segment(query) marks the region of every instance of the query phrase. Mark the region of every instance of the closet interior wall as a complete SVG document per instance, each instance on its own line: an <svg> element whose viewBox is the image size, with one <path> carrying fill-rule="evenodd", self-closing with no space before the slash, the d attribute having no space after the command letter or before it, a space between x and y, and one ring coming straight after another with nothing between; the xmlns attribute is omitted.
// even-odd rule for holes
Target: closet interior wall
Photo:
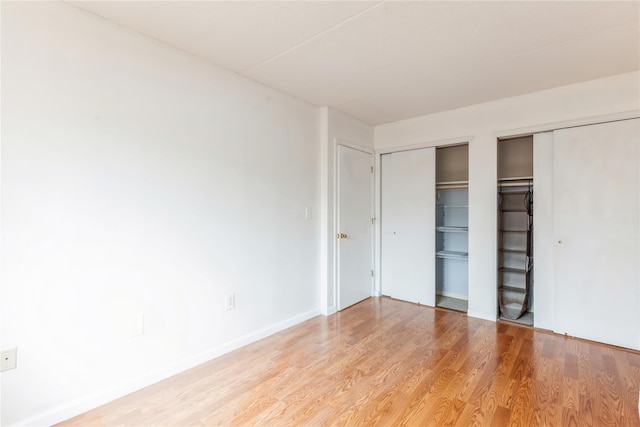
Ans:
<svg viewBox="0 0 640 427"><path fill-rule="evenodd" d="M498 141L498 181L497 226L498 232L497 277L499 318L531 326L533 325L533 157L533 135Z"/></svg>
<svg viewBox="0 0 640 427"><path fill-rule="evenodd" d="M468 144L445 147L436 148L436 199L435 203L436 219L436 306L464 312L468 311L468 232L469 228L468 211Z"/></svg>

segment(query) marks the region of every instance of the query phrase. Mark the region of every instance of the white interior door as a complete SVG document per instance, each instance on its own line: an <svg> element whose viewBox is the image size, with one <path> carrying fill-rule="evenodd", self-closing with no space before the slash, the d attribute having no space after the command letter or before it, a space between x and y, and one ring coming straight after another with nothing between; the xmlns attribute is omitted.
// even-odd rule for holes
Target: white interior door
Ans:
<svg viewBox="0 0 640 427"><path fill-rule="evenodd" d="M553 185L554 271L554 331L588 339L636 349L640 348L640 332L639 217L640 182L639 169L640 120L636 119L554 131Z"/></svg>
<svg viewBox="0 0 640 427"><path fill-rule="evenodd" d="M382 294L398 299L433 306L435 305L435 147L415 150L397 152L382 156L381 173L382 184L381 213L382 240L381 245L381 280Z"/></svg>
<svg viewBox="0 0 640 427"><path fill-rule="evenodd" d="M371 219L373 215L373 189L372 154L357 150L346 146L338 145L338 218L337 222L338 234L337 238L338 264L337 268L338 276L338 309L341 310L367 298L372 295L373 227Z"/></svg>

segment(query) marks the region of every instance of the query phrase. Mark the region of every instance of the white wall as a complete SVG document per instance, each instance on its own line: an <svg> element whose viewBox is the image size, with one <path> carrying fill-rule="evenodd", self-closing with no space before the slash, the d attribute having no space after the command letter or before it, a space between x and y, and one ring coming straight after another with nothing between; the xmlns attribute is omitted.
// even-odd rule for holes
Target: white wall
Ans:
<svg viewBox="0 0 640 427"><path fill-rule="evenodd" d="M2 425L53 423L320 313L320 214L306 221L305 207L320 213L320 109L226 71L62 3L2 3L2 349L18 346L18 369L2 372ZM131 324L144 315L144 335L131 338ZM224 295L235 291L236 310L224 311Z"/></svg>
<svg viewBox="0 0 640 427"><path fill-rule="evenodd" d="M472 106L379 126L375 127L375 148L387 152L393 148L451 139L471 135L469 149L469 315L494 320L497 312L496 289L496 220L497 136L517 135L521 133L553 129L555 123L588 123L592 117L637 111L640 107L640 72L635 72ZM536 286L542 285L536 275Z"/></svg>
<svg viewBox="0 0 640 427"><path fill-rule="evenodd" d="M321 114L321 227L321 309L323 314L333 314L337 309L336 290L336 267L335 263L336 245L336 177L336 146L338 141L373 149L373 127L341 112L328 107L321 107Z"/></svg>

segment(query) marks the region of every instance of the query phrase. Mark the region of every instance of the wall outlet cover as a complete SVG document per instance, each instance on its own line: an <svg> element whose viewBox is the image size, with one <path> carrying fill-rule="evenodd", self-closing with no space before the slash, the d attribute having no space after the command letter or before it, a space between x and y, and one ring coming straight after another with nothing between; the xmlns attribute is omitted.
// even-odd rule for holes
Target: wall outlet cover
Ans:
<svg viewBox="0 0 640 427"><path fill-rule="evenodd" d="M4 350L0 352L0 372L17 368L17 348L11 348L13 349Z"/></svg>

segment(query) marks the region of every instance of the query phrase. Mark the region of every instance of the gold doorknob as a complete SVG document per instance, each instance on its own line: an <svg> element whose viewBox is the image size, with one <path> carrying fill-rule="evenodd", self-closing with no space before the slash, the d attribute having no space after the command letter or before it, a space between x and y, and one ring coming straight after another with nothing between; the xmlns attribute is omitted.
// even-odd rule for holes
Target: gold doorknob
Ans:
<svg viewBox="0 0 640 427"><path fill-rule="evenodd" d="M339 238L343 238L343 239L348 237L347 234L341 233L340 232Z"/></svg>

